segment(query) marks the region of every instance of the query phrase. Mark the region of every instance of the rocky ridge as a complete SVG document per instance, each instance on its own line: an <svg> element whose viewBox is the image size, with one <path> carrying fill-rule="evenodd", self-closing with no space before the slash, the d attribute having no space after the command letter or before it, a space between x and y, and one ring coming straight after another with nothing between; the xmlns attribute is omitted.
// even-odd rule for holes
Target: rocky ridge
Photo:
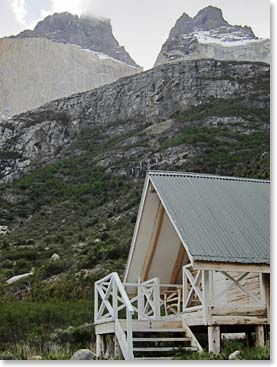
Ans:
<svg viewBox="0 0 277 367"><path fill-rule="evenodd" d="M237 62L224 62L212 60L200 60L183 62L161 66L144 73L121 79L115 83L87 92L54 101L37 109L15 117L0 124L0 156L1 160L0 177L3 182L11 180L39 165L47 163L58 157L62 156L68 146L86 129L92 129L96 132L100 129L105 138L112 138L156 124L167 121L179 111L185 111L198 106L220 100L234 100L241 99L240 104L250 108L265 109L269 107L269 97L267 87L267 81L269 77L269 66L261 63Z"/></svg>
<svg viewBox="0 0 277 367"><path fill-rule="evenodd" d="M46 38L52 41L68 44L76 44L82 48L105 54L115 59L135 67L139 67L130 56L124 47L120 46L113 34L110 20L106 19L98 19L98 18L73 15L67 12L63 13L57 13L48 16L37 24L33 30L26 30L13 37L20 39L29 38Z"/></svg>
<svg viewBox="0 0 277 367"><path fill-rule="evenodd" d="M161 51L156 61L156 66L161 64L183 60L207 58L212 58L220 60L257 61L270 63L270 40L262 39L258 39L251 28L247 26L231 25L224 19L221 9L211 6L209 6L197 12L199 13L193 18L185 13L178 19L175 25L171 30L168 38L162 47Z"/></svg>

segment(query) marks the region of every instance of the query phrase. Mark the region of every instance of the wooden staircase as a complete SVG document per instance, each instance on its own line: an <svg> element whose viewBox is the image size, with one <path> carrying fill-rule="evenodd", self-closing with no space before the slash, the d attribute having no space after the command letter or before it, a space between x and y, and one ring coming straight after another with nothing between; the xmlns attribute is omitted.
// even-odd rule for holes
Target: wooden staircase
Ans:
<svg viewBox="0 0 277 367"><path fill-rule="evenodd" d="M95 291L94 304L95 310L94 315L96 339L96 354L99 359L105 354L105 341L106 335L114 335L115 339L115 344L119 347L125 360L144 359L172 359L178 351L197 351L201 352L202 348L195 337L190 328L182 323L180 314L170 315L161 316L160 312L162 301L160 297L159 282L157 278L151 279L143 283L139 283L138 292L136 296L130 299L117 273L111 273L95 283ZM117 355L118 348L116 347L115 354ZM125 318L121 318L125 314Z"/></svg>
<svg viewBox="0 0 277 367"><path fill-rule="evenodd" d="M173 359L176 355L177 352L184 352L188 351L193 352L197 352L202 351L202 348L188 327L182 328L182 322L170 321L134 321L133 328L133 354L135 360L162 360ZM122 327L125 331L124 321Z"/></svg>

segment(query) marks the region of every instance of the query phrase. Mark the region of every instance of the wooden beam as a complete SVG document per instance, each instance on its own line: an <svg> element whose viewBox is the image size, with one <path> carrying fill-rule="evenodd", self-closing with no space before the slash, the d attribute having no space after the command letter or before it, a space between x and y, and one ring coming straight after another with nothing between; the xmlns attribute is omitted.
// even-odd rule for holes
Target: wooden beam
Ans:
<svg viewBox="0 0 277 367"><path fill-rule="evenodd" d="M231 305L229 306L215 307L211 307L211 310L212 316L251 316L258 317L256 316L266 317L266 307L251 306L245 305L247 306L235 306Z"/></svg>
<svg viewBox="0 0 277 367"><path fill-rule="evenodd" d="M265 343L264 326L262 325L258 325L255 327L256 331L256 346L258 347L262 347L266 344Z"/></svg>
<svg viewBox="0 0 277 367"><path fill-rule="evenodd" d="M156 193L156 191L152 183L150 183L150 193Z"/></svg>
<svg viewBox="0 0 277 367"><path fill-rule="evenodd" d="M260 283L260 294L261 302L262 304L266 304L266 287L265 278L265 274L261 273L260 275L259 273Z"/></svg>
<svg viewBox="0 0 277 367"><path fill-rule="evenodd" d="M269 319L255 316L232 316L228 315L230 316L212 316L211 318L213 326L214 325L259 325L264 324L262 325L268 324L268 320Z"/></svg>
<svg viewBox="0 0 277 367"><path fill-rule="evenodd" d="M203 306L203 322L206 326L209 322L209 308L211 295L210 294L210 284L209 279L210 281L209 272L210 271L204 270L202 272L202 282Z"/></svg>
<svg viewBox="0 0 277 367"><path fill-rule="evenodd" d="M176 261L175 262L173 270L171 276L170 280L170 284L175 284L181 271L185 256L186 253L184 247L182 243L180 243Z"/></svg>
<svg viewBox="0 0 277 367"><path fill-rule="evenodd" d="M157 245L161 229L164 216L165 210L161 203L160 202L156 217L154 230L152 235L150 244L144 264L143 269L141 275L141 281L143 282L147 279L149 271L153 258Z"/></svg>
<svg viewBox="0 0 277 367"><path fill-rule="evenodd" d="M220 353L220 327L218 326L208 326L208 340L209 352L217 354Z"/></svg>
<svg viewBox="0 0 277 367"><path fill-rule="evenodd" d="M195 261L194 264L194 269L205 270L226 271L239 272L260 273L270 273L270 265L256 264L245 264L229 263L217 262L213 262Z"/></svg>
<svg viewBox="0 0 277 367"><path fill-rule="evenodd" d="M266 300L267 316L270 321L270 274L264 274L265 278L265 296Z"/></svg>
<svg viewBox="0 0 277 367"><path fill-rule="evenodd" d="M188 296L188 282L187 278L185 274L184 268L183 266L182 273L182 283L183 297L182 302L183 300L183 312L185 309L185 302Z"/></svg>

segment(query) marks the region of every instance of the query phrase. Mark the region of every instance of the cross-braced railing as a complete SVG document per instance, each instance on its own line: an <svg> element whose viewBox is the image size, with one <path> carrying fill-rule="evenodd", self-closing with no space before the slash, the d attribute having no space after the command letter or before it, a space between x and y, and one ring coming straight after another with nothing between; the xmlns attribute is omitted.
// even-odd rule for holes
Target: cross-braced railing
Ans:
<svg viewBox="0 0 277 367"><path fill-rule="evenodd" d="M115 321L115 334L117 338L123 355L126 360L134 359L133 351L132 328L132 316L134 313L134 308L131 303L117 273L113 272L95 283L94 315L94 320L95 324L99 324L111 321ZM118 315L119 311L125 309L126 313L127 326L126 335L119 321Z"/></svg>
<svg viewBox="0 0 277 367"><path fill-rule="evenodd" d="M260 283L254 291L249 289L243 282L248 279L248 276L257 276L257 274L247 272L231 273L226 271L202 270L193 269L192 265L188 264L183 267L183 312L188 313L203 310L203 321L205 325L208 320L209 309L218 306L229 306L230 289L236 290L241 295L240 298L244 296L245 300L245 305L249 305L259 307L265 307L265 287L263 283L263 277L260 273ZM236 304L232 302L232 306L240 307L243 310L240 303ZM217 288L220 288L220 292Z"/></svg>
<svg viewBox="0 0 277 367"><path fill-rule="evenodd" d="M160 284L159 278L156 277L143 282L138 281L138 283L124 283L129 292L128 293L133 295L130 301L135 311L138 320L159 320L165 317L180 319L182 300L182 284Z"/></svg>

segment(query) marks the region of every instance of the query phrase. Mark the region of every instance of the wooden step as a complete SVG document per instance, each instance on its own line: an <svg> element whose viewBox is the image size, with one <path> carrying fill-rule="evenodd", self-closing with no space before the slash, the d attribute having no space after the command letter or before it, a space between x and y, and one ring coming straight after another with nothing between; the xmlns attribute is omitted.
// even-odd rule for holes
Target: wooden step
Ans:
<svg viewBox="0 0 277 367"><path fill-rule="evenodd" d="M182 348L174 347L138 347L134 347L133 350L135 352L143 352L141 351L148 352L158 352L175 351L182 350L193 351L197 351L199 350L195 347L180 347Z"/></svg>
<svg viewBox="0 0 277 367"><path fill-rule="evenodd" d="M178 331L184 331L182 326L182 322L178 321L174 321L154 320L132 320L132 326L133 332L137 332L142 331L148 329L156 330L157 329L161 329L165 331L169 331L169 333L172 329L174 332L177 328ZM122 319L120 321L121 326L125 331L127 328L127 324L126 320Z"/></svg>
<svg viewBox="0 0 277 367"><path fill-rule="evenodd" d="M137 342L168 342L185 341L191 341L191 338L187 337L180 338L170 337L165 338L159 337L154 338L148 337L150 338L144 337L136 337L132 339L134 340L132 341Z"/></svg>
<svg viewBox="0 0 277 367"><path fill-rule="evenodd" d="M186 331L184 329L180 328L174 328L170 329L168 328L164 329L160 328L142 328L144 329L137 330L133 330L133 333L142 333L146 332L161 333L183 333L183 335Z"/></svg>

